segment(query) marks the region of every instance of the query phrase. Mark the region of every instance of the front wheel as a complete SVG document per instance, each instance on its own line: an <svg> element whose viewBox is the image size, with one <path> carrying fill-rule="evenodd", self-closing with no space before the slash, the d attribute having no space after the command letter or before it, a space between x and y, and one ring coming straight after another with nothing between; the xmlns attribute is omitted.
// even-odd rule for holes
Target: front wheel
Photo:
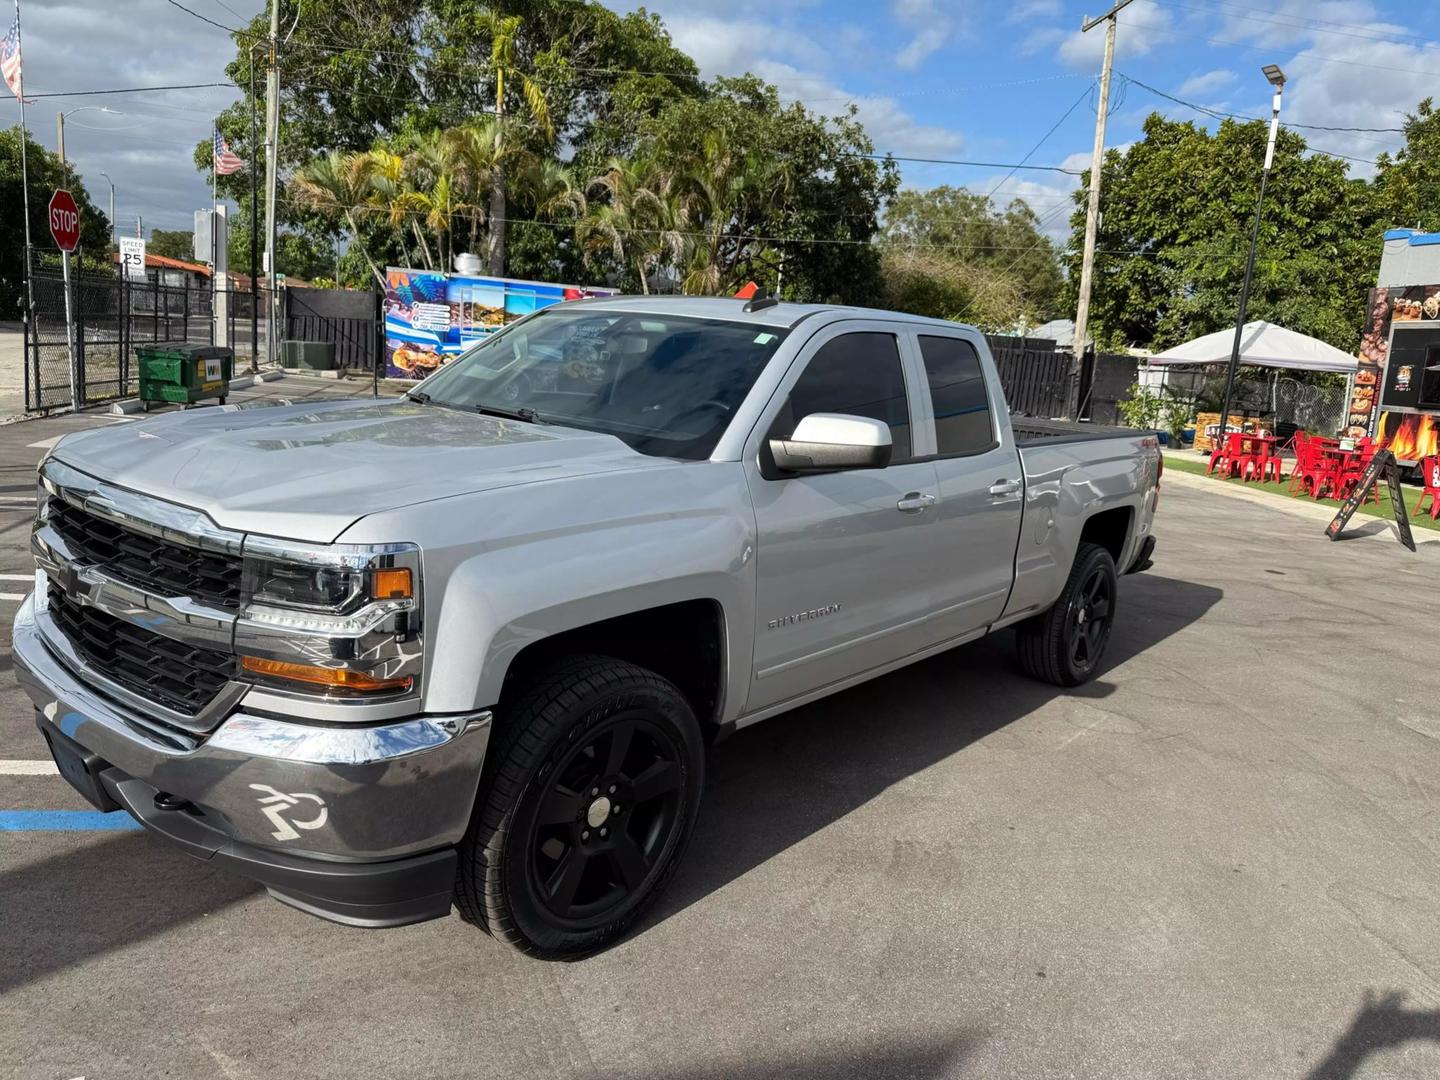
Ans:
<svg viewBox="0 0 1440 1080"><path fill-rule="evenodd" d="M1082 541L1062 592L1050 609L1017 625L1017 646L1021 667L1032 677L1061 686L1071 687L1083 684L1094 676L1109 638L1115 618L1117 595L1117 576L1113 559L1106 548Z"/></svg>
<svg viewBox="0 0 1440 1080"><path fill-rule="evenodd" d="M620 936L668 882L690 837L699 804L705 762L700 727L686 699L672 684L647 669L600 655L571 658L536 674L499 711L500 730L472 825L461 846L455 899L462 917L528 954L551 958L590 953Z"/></svg>

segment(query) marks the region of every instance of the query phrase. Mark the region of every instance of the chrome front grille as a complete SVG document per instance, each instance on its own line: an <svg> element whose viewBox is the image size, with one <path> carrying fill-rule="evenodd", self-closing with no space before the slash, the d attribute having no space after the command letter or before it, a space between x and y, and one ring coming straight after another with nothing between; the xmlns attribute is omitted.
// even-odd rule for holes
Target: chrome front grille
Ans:
<svg viewBox="0 0 1440 1080"><path fill-rule="evenodd" d="M162 596L183 596L225 611L237 611L241 603L241 559L174 543L87 511L63 499L53 499L50 504L48 522L80 564L100 567L113 577Z"/></svg>
<svg viewBox="0 0 1440 1080"><path fill-rule="evenodd" d="M47 594L49 615L85 664L122 688L189 717L201 713L229 681L235 666L231 654L184 643L152 632L90 606L78 602L52 581Z"/></svg>

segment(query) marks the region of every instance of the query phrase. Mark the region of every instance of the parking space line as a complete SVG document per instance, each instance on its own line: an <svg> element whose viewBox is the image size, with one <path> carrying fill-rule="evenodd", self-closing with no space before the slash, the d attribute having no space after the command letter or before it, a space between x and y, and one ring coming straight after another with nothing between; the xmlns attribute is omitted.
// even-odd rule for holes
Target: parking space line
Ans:
<svg viewBox="0 0 1440 1080"><path fill-rule="evenodd" d="M0 573L0 580L9 581L34 581L34 573L24 574Z"/></svg>
<svg viewBox="0 0 1440 1080"><path fill-rule="evenodd" d="M45 759L33 760L0 760L0 776L23 776L58 775L58 769L53 761Z"/></svg>
<svg viewBox="0 0 1440 1080"><path fill-rule="evenodd" d="M118 812L42 810L38 811L0 811L0 832L35 831L104 831L141 829L141 825L126 813Z"/></svg>
<svg viewBox="0 0 1440 1080"><path fill-rule="evenodd" d="M25 594L17 593L0 593L0 601L19 601L25 599Z"/></svg>

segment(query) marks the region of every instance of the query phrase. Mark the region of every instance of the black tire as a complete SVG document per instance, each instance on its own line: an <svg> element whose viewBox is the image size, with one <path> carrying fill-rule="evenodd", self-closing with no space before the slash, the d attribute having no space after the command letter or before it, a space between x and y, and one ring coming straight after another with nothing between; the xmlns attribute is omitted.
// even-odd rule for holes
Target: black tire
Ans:
<svg viewBox="0 0 1440 1080"><path fill-rule="evenodd" d="M455 900L462 917L525 953L541 957L567 957L591 953L620 937L667 885L690 839L699 805L704 771L704 747L700 727L686 699L670 682L643 668L607 656L575 656L536 672L502 702L471 826L460 847Z"/></svg>
<svg viewBox="0 0 1440 1080"><path fill-rule="evenodd" d="M1096 672L1113 627L1118 597L1116 566L1109 552L1101 546L1082 542L1062 592L1050 609L1017 625L1017 649L1022 668L1030 676L1059 686L1074 687L1089 681Z"/></svg>

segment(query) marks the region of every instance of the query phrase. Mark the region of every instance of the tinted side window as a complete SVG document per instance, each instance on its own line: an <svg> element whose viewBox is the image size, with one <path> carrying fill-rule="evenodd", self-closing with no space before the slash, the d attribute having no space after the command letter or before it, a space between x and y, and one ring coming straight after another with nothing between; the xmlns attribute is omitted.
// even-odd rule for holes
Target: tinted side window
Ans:
<svg viewBox="0 0 1440 1080"><path fill-rule="evenodd" d="M893 447L891 464L910 460L912 453L910 418L898 345L895 335L872 332L856 332L836 337L820 347L797 382L770 435L787 439L800 419L813 413L841 413L873 418L889 424Z"/></svg>
<svg viewBox="0 0 1440 1080"><path fill-rule="evenodd" d="M968 454L982 451L994 445L993 427L982 369L977 353L969 342L955 338L921 335L919 341L935 414L938 453L942 455Z"/></svg>

